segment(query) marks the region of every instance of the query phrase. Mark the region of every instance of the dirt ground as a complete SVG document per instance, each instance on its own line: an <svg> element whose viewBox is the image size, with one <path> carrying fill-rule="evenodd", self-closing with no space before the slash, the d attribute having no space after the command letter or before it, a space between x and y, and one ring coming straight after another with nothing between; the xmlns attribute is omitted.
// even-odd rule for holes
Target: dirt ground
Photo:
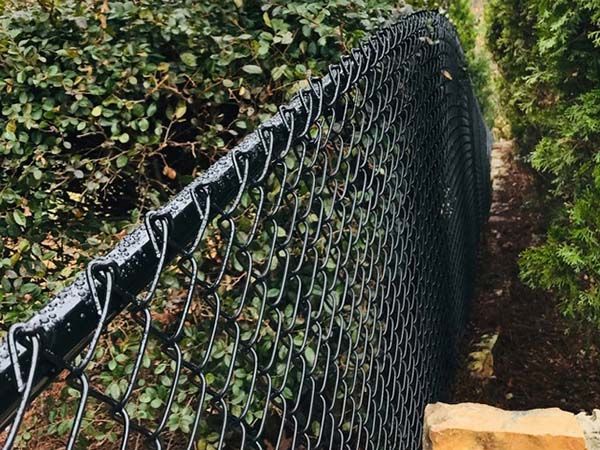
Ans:
<svg viewBox="0 0 600 450"><path fill-rule="evenodd" d="M493 205L482 246L476 292L469 324L461 351L462 359L453 389L452 402L480 402L507 409L519 410L546 407L558 407L572 412L587 411L600 407L600 361L598 348L590 342L589 337L566 319L558 311L557 299L550 294L529 289L520 282L518 275L518 255L526 248L540 240L545 228L544 202L539 193L533 176L529 169L515 157L513 145L510 141L501 141L494 145L492 167L494 182ZM497 334L498 338L476 378L468 367L470 353L478 349L477 345L485 334L492 335Z"/></svg>

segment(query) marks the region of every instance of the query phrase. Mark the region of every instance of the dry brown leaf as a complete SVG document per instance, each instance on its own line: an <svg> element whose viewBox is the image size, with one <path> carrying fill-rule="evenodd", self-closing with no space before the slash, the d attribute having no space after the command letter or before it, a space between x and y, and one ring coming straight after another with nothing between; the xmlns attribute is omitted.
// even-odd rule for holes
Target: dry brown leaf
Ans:
<svg viewBox="0 0 600 450"><path fill-rule="evenodd" d="M175 170L171 167L167 165L165 165L163 169L163 175L164 175L170 179L173 180L176 178L177 174Z"/></svg>
<svg viewBox="0 0 600 450"><path fill-rule="evenodd" d="M46 247L53 250L56 250L60 247L54 237L50 234L47 234L46 237L41 243Z"/></svg>
<svg viewBox="0 0 600 450"><path fill-rule="evenodd" d="M443 70L442 73L446 79L447 78L449 80L453 80L453 78L450 72L446 70Z"/></svg>
<svg viewBox="0 0 600 450"><path fill-rule="evenodd" d="M492 379L494 376L494 365L493 350L500 334L496 333L489 335L487 334L482 336L481 341L474 346L479 349L469 354L470 362L468 366L472 376L477 379L486 380Z"/></svg>
<svg viewBox="0 0 600 450"><path fill-rule="evenodd" d="M102 29L106 29L107 25L107 22L106 15L110 10L108 3L108 0L104 0L101 6L100 11L99 17L100 25Z"/></svg>

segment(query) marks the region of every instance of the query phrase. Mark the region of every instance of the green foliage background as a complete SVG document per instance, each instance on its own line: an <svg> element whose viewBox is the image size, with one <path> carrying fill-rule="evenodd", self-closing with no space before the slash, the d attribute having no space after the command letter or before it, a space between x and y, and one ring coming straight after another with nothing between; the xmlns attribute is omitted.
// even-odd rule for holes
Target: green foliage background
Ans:
<svg viewBox="0 0 600 450"><path fill-rule="evenodd" d="M281 1L234 0L222 2L181 0L170 2L152 0L127 1L73 0L8 1L5 13L0 18L0 219L0 313L5 327L28 316L70 280L92 256L104 253L137 221L140 213L161 204L262 121L274 113L278 105L304 85L306 77L322 75L328 65L370 32L393 18L401 3L389 0ZM478 69L473 76L483 93L487 74L475 52L475 22L466 0L443 3L419 0L415 7L446 7L456 23L471 64Z"/></svg>
<svg viewBox="0 0 600 450"><path fill-rule="evenodd" d="M331 63L373 30L394 19L404 3L390 0L269 1L247 0L179 0L168 2L153 0L5 0L0 7L0 61L0 300L1 336L13 322L25 320L73 277L92 257L106 253L128 231L138 224L140 214L165 202L260 123L278 111L276 107L306 85L306 77L322 75ZM126 389L140 337L134 325L123 319L96 353L93 382L117 400ZM156 420L167 398L174 368L156 343L151 343L144 356L141 382L127 412L136 420ZM456 24L484 107L490 112L487 61L476 49L475 21L468 0L444 1L420 0L412 4L419 8L444 8ZM36 439L62 438L69 432L77 390L63 389L58 399L46 400L47 419L33 416L19 445L35 445ZM184 379L167 425L170 432L188 432L194 416L188 401L197 392ZM117 432L108 426L89 425L103 412L90 408L82 432L84 448L104 448L117 440ZM227 336L216 336L207 383L219 385L227 370L233 345ZM170 299L180 295L185 283L166 269L152 306L168 316ZM236 369L232 391L232 414L238 414L247 397L251 373L242 367ZM186 328L182 347L186 357L208 340L207 331L198 325ZM221 294L225 304L235 305L235 288ZM259 318L258 307L247 306L248 323ZM209 434L198 448L211 449L217 436ZM314 350L308 344L305 357L314 360ZM250 412L246 419L259 418L259 408ZM211 259L209 248L202 258Z"/></svg>
<svg viewBox="0 0 600 450"><path fill-rule="evenodd" d="M492 0L488 12L489 31L487 39L503 76L502 89L503 103L508 106L508 116L522 152L536 169L551 183L550 202L556 205L553 220L544 243L525 252L521 258L521 276L528 284L557 292L562 300L563 310L568 316L599 326L600 322L600 217L598 213L600 205L600 0Z"/></svg>

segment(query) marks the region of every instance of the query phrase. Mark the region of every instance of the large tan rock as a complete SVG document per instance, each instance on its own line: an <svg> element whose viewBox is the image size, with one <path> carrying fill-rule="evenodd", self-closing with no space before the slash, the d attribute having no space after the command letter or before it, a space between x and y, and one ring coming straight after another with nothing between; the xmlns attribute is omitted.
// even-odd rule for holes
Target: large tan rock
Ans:
<svg viewBox="0 0 600 450"><path fill-rule="evenodd" d="M455 405L439 403L427 406L425 413L424 432L424 450L587 450L582 428L573 414L555 408L518 412L506 411L485 405L468 403Z"/></svg>
<svg viewBox="0 0 600 450"><path fill-rule="evenodd" d="M580 413L576 417L583 430L587 445L588 450L600 450L600 410L595 409L592 414Z"/></svg>

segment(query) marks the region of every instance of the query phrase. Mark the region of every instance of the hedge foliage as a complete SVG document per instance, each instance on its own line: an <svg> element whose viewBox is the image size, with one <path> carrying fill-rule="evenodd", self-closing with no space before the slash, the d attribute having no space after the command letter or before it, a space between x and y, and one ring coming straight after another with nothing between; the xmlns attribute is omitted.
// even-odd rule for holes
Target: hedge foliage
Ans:
<svg viewBox="0 0 600 450"><path fill-rule="evenodd" d="M276 110L276 106L304 85L306 77L319 75L347 49L394 16L401 3L389 0L282 1L230 0L222 2L187 0L168 2L153 0L7 0L0 21L0 201L0 311L5 325L22 320L75 275L92 256L106 252L146 209L158 206ZM467 0L460 0L444 5L456 22L470 60L475 61L474 20ZM437 7L436 1L420 0L416 7ZM477 75L481 87L486 76Z"/></svg>
<svg viewBox="0 0 600 450"><path fill-rule="evenodd" d="M503 75L503 96L509 107L509 118L522 150L534 168L551 181L551 202L558 205L544 244L527 250L521 257L521 276L528 284L557 292L563 301L563 310L567 315L600 326L600 192L600 2L596 0L491 0L488 19L490 23L488 40Z"/></svg>
<svg viewBox="0 0 600 450"><path fill-rule="evenodd" d="M97 2L68 0L54 4L40 1L21 11L10 11L0 19L0 94L2 98L0 149L3 155L0 165L0 198L3 276L0 296L5 324L25 318L36 303L43 300L69 279L91 256L108 250L120 228L136 222L140 212L160 204L235 143L239 136L276 111L276 104L302 84L297 81L320 73L333 58L379 24L390 14L391 4L370 1L302 2L185 1L163 2L154 0Z"/></svg>
<svg viewBox="0 0 600 450"><path fill-rule="evenodd" d="M95 256L107 252L148 209L161 204L237 143L242 136L277 111L277 107L305 84L306 77L323 75L328 65L367 34L392 19L403 4L389 0L267 1L249 0L175 0L168 2L153 0L6 0L4 14L0 15L0 186L0 314L5 332L10 324L27 318ZM109 341L98 347L93 382L117 400L125 389L140 338L138 329L120 317ZM142 370L161 381L138 387L127 411L136 420L156 420L168 395L169 373L174 369L164 362L159 346L151 342L145 353ZM44 400L48 418L31 417L19 444L31 448L50 439L62 440L69 431L78 393L64 388L57 398ZM480 92L486 94L486 69L475 47L475 21L469 10L469 0L458 0L443 4L457 25ZM187 432L194 417L186 398L196 393L182 388L166 424L171 433ZM207 381L212 385L225 377L232 345L225 336L215 339ZM110 448L118 434L108 425L84 427L82 437L84 448ZM152 306L161 311L182 288L177 278L166 269ZM239 368L235 371L233 415L244 404L252 375ZM209 338L201 326L185 328L184 353L198 348ZM212 449L216 437L202 430L207 437L197 448ZM435 1L419 0L417 7L438 7ZM258 418L262 411L251 410L246 418ZM248 322L258 318L249 305Z"/></svg>

